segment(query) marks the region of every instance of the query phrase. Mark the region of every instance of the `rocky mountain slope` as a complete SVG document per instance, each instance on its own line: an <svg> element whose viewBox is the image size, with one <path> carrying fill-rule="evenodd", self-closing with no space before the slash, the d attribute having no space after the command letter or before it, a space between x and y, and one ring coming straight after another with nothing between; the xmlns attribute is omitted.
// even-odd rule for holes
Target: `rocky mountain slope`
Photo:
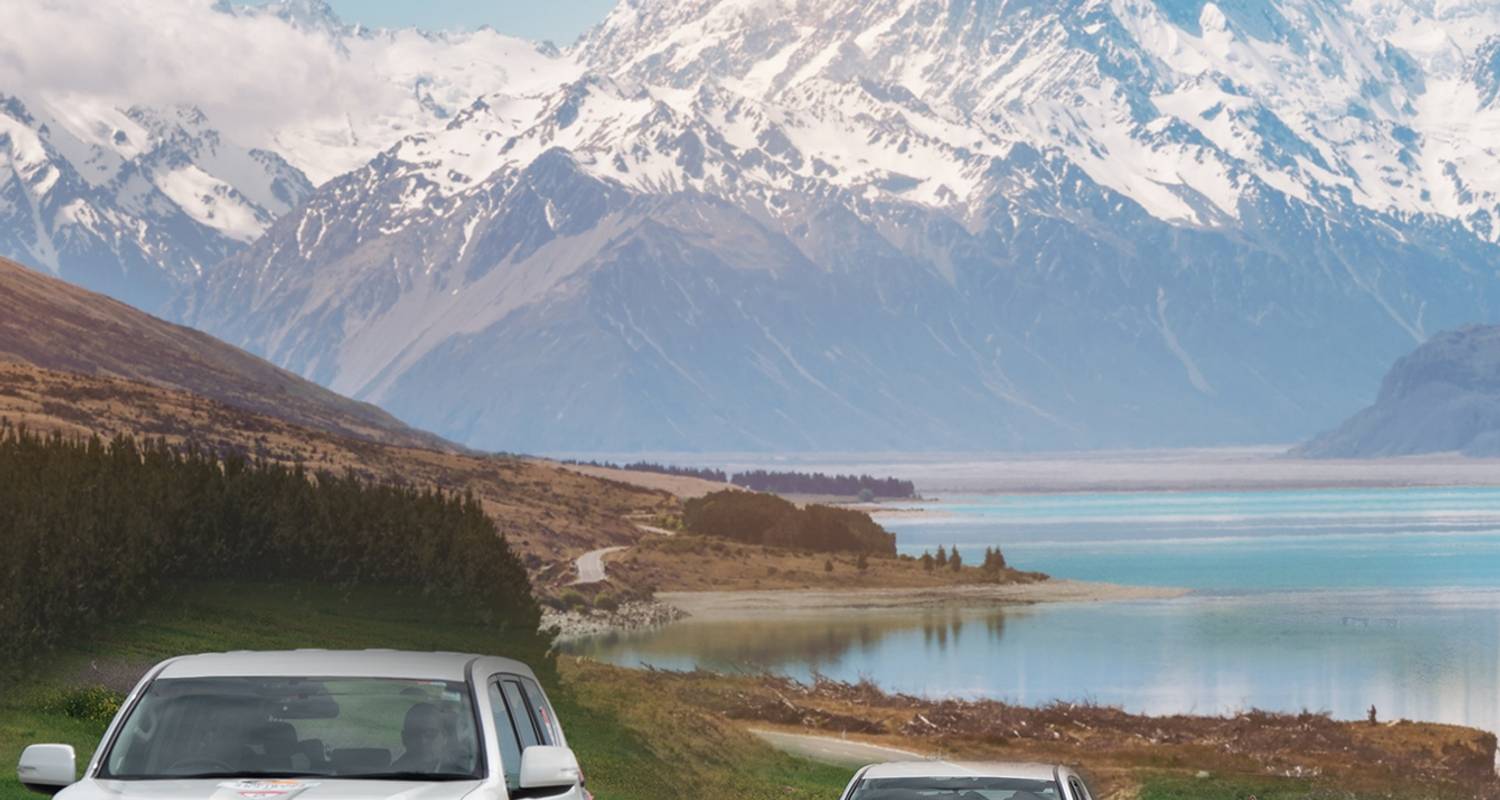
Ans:
<svg viewBox="0 0 1500 800"><path fill-rule="evenodd" d="M172 313L304 375L474 446L538 450L1055 448L1296 440L1343 417L1391 360L1435 330L1489 318L1499 286L1492 222L1500 181L1484 132L1499 122L1490 52L1500 40L1500 10L1465 0L1420 7L1393 0L1349 4L1070 0L1062 5L988 0L628 0L555 65L561 90L485 95L439 129L412 134L321 189L184 294Z"/></svg>
<svg viewBox="0 0 1500 800"><path fill-rule="evenodd" d="M123 379L186 392L250 412L276 417L298 426L328 431L358 439L443 450L457 449L438 437L410 428L373 405L347 399L200 332L165 322L118 302L0 258L0 361L25 364L44 369Z"/></svg>
<svg viewBox="0 0 1500 800"><path fill-rule="evenodd" d="M1376 402L1335 429L1316 438L1296 451L1300 455L1318 458L1359 458L1459 451L1469 456L1500 457L1500 326L1475 326L1439 334L1396 362L1383 381Z"/></svg>

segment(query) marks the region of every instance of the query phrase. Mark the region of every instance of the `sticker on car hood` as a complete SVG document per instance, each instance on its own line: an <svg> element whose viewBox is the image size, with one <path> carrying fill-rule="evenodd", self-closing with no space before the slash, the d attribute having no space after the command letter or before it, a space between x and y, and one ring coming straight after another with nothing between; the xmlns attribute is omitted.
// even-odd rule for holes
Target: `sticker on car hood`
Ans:
<svg viewBox="0 0 1500 800"><path fill-rule="evenodd" d="M303 791L318 786L316 782L311 783L297 780L260 779L262 780L239 780L218 784L218 788L225 790L247 800L288 800Z"/></svg>

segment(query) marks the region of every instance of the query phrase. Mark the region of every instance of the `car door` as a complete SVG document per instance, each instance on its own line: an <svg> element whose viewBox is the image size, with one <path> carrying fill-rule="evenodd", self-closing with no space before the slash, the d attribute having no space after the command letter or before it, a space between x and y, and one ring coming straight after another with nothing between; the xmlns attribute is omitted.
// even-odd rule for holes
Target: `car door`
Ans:
<svg viewBox="0 0 1500 800"><path fill-rule="evenodd" d="M564 746L560 729L549 704L531 679L509 674L500 674L492 677L488 683L488 695L498 737L502 769L508 793L511 797L538 796L568 800L586 796L580 787L566 791L537 795L523 792L519 786L521 756L526 748L539 745L553 745Z"/></svg>

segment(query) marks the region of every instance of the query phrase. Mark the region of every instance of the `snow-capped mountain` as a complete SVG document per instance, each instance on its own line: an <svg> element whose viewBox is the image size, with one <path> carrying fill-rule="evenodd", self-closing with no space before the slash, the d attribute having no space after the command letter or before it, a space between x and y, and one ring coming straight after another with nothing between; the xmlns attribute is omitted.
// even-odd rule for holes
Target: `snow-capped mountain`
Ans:
<svg viewBox="0 0 1500 800"><path fill-rule="evenodd" d="M346 393L380 403L406 419L475 446L534 450L1055 447L1293 441L1357 409L1389 361L1434 330L1490 318L1500 284L1495 224L1500 177L1489 131L1500 125L1500 8L1486 2L1087 0L626 0L577 46L537 71L567 84L549 92L544 81L483 96L440 128L411 135L322 189L250 248L211 273L177 308L184 318Z"/></svg>
<svg viewBox="0 0 1500 800"><path fill-rule="evenodd" d="M210 54L222 54L223 62L173 64L175 42L144 39L131 45L165 63L142 66L169 74L128 79L92 78L84 88L30 75L29 51L10 54L25 67L10 87L0 82L0 253L152 311L199 280L206 271L260 236L274 219L300 204L319 183L362 165L404 135L444 125L483 92L523 90L536 83L554 88L567 78L538 76L538 70L559 60L555 51L487 30L439 34L408 30L372 30L342 23L323 0L295 0L252 6L205 2L167 5L159 27L191 26ZM208 73L206 82L180 89L172 71ZM269 61L282 72L257 75ZM133 95L152 88L146 102Z"/></svg>
<svg viewBox="0 0 1500 800"><path fill-rule="evenodd" d="M219 0L216 10L251 24L268 19L279 20L328 49L322 54L337 70L335 87L351 98L322 114L311 114L260 133L265 141L257 143L280 153L318 184L363 165L404 136L440 129L482 95L519 96L555 90L577 72L553 45L532 43L485 28L473 31L430 32L416 29L374 29L342 22L325 0L286 0L259 5L241 5Z"/></svg>
<svg viewBox="0 0 1500 800"><path fill-rule="evenodd" d="M205 271L260 235L274 217L290 210L310 194L313 188L301 172L274 153L226 143L195 108L116 108L75 101L53 104L0 95L0 253L146 308L155 308Z"/></svg>

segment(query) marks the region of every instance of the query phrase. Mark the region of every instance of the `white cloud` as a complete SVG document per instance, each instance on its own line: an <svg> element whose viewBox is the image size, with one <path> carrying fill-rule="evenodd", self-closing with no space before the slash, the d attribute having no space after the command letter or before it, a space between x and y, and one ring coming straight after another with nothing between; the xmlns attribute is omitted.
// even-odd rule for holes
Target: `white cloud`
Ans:
<svg viewBox="0 0 1500 800"><path fill-rule="evenodd" d="M216 11L208 0L20 0L7 3L0 31L0 92L126 105L198 105L217 124L251 138L264 139L272 130L397 105L407 91L347 58L326 34L298 29L271 15L238 16Z"/></svg>

